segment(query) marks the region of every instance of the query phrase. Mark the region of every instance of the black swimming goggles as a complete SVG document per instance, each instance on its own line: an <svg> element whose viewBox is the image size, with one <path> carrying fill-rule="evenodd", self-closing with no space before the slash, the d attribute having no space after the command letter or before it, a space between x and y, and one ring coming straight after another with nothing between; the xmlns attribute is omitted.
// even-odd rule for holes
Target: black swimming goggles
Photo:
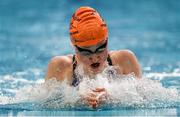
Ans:
<svg viewBox="0 0 180 117"><path fill-rule="evenodd" d="M97 48L94 52L90 50L78 47L79 46L75 46L78 51L78 53L84 56L88 56L93 54L97 54L101 53L106 49L107 45L107 40L106 42Z"/></svg>

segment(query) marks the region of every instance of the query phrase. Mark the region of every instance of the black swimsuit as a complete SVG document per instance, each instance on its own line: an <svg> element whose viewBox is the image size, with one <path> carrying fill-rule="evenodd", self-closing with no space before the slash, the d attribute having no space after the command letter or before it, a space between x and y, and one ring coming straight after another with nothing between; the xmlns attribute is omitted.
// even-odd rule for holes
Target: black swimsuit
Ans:
<svg viewBox="0 0 180 117"><path fill-rule="evenodd" d="M79 82L80 82L78 77L76 73L75 72L76 67L77 65L77 61L75 59L75 55L73 55L73 64L72 62L73 66L73 73L72 77L73 79L72 84L74 87L78 86ZM112 61L110 57L110 55L108 55L107 60L107 61L110 67L111 65L112 67Z"/></svg>

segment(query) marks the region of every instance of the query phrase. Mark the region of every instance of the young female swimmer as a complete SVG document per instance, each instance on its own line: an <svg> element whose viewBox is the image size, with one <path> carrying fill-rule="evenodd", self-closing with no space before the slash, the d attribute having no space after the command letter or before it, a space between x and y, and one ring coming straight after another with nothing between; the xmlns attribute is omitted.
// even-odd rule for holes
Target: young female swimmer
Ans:
<svg viewBox="0 0 180 117"><path fill-rule="evenodd" d="M71 42L75 49L75 54L73 55L59 56L53 57L49 63L47 72L45 80L47 80L55 77L59 81L67 80L69 84L75 87L79 85L79 79L75 70L77 66L82 65L85 74L90 76L94 76L99 73L100 73L108 66L116 66L118 74L128 74L133 72L137 78L141 78L141 71L140 66L136 57L132 51L126 50L108 51L107 44L108 46L108 30L107 26L105 22L96 10L90 7L79 7L75 12L72 17L70 24L70 30L69 28ZM86 94L83 98L87 103L95 109L101 101L104 96L107 96L105 87L97 87L97 88Z"/></svg>

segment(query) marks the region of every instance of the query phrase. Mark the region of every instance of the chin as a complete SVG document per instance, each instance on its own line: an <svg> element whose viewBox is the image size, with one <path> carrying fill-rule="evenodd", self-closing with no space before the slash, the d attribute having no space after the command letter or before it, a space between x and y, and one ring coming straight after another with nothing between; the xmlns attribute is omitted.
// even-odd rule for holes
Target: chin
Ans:
<svg viewBox="0 0 180 117"><path fill-rule="evenodd" d="M87 72L88 73L94 75L101 73L104 69L104 64L101 62L97 62L95 63L91 63L87 65L87 64L83 66L87 66L85 67Z"/></svg>
<svg viewBox="0 0 180 117"><path fill-rule="evenodd" d="M102 70L102 66L98 66L100 67L94 68L90 67L90 73L94 74L95 75L100 73L104 70Z"/></svg>
<svg viewBox="0 0 180 117"><path fill-rule="evenodd" d="M90 69L92 70L90 72L93 74L97 74L102 72L99 70Z"/></svg>

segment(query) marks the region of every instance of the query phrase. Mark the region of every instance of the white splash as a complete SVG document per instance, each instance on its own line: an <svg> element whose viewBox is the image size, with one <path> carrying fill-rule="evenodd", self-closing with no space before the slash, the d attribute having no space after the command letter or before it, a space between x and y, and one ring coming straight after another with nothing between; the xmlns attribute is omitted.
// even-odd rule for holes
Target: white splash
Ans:
<svg viewBox="0 0 180 117"><path fill-rule="evenodd" d="M37 80L35 84L26 86L16 91L16 96L12 97L3 96L3 94L0 95L0 104L6 104L21 103L32 102L38 104L38 108L52 108L50 109L59 108L80 108L87 105L81 100L80 95L85 94L89 91L97 87L106 88L109 97L103 105L106 107L110 104L112 108L114 107L118 107L151 108L162 107L177 106L180 102L180 95L176 88L167 88L163 87L159 80L152 80L147 78L137 79L133 73L128 75L119 75L114 71L113 75L110 75L108 71L111 70L113 71L113 67L109 67L102 73L97 75L94 79L84 76L80 83L77 87L70 86L66 81L62 82L58 82L55 78L53 78L42 84L42 80ZM11 80L14 78L6 78L6 80Z"/></svg>

